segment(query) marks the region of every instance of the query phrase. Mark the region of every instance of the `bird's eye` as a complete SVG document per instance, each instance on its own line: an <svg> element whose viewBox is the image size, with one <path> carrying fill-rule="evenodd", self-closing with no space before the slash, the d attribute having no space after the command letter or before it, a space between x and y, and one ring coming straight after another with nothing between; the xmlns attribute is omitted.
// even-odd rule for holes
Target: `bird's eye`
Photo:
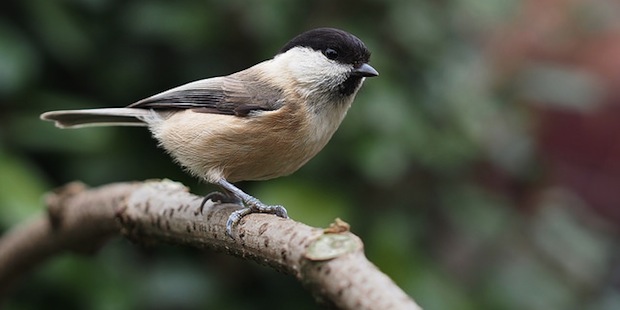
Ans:
<svg viewBox="0 0 620 310"><path fill-rule="evenodd" d="M323 51L323 52L326 57L331 60L333 60L337 58L338 56L338 52L336 50L329 48L328 48Z"/></svg>

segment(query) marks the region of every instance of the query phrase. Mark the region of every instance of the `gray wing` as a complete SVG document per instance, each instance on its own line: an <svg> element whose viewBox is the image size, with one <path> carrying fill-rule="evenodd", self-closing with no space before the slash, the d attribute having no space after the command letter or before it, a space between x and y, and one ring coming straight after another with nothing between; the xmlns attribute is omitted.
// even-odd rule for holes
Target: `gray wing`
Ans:
<svg viewBox="0 0 620 310"><path fill-rule="evenodd" d="M272 87L261 81L247 77L248 73L242 72L230 76L205 79L189 83L149 97L128 106L128 108L161 109L189 109L201 113L210 113L241 116L246 116L253 111L269 111L279 109L283 103L281 91Z"/></svg>

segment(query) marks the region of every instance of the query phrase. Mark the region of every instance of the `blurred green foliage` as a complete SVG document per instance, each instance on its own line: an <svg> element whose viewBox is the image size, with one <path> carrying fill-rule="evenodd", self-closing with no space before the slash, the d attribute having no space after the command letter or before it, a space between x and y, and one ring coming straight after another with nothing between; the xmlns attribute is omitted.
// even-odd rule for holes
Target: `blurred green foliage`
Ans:
<svg viewBox="0 0 620 310"><path fill-rule="evenodd" d="M421 0L269 1L160 1L65 0L61 1L11 0L0 3L0 229L5 230L33 215L43 212L42 194L68 181L79 180L93 186L119 181L167 178L183 182L201 195L213 189L188 176L163 153L143 128L98 128L60 131L37 117L47 110L123 106L158 92L197 79L232 73L271 57L289 38L312 27L329 26L346 29L364 40L373 53L371 63L381 74L379 78L367 80L339 131L319 155L293 176L265 182L241 183L241 187L268 203L284 204L294 219L316 226L327 226L337 216L350 223L353 231L364 239L368 257L426 309L612 309L620 307L619 293L605 282L607 248L618 242L603 233L586 229L562 208L548 207L559 216L532 216L520 211L521 198L484 181L491 169L520 188L535 187L544 168L537 159L530 111L515 99L514 89L498 81L483 38L515 16L522 1L425 1ZM56 307L67 309L190 309L201 308L252 309L284 308L315 309L313 300L294 279L259 266L214 253L162 246L144 249L116 239L91 258L67 254L54 259L22 280L5 306L11 309L36 309Z"/></svg>

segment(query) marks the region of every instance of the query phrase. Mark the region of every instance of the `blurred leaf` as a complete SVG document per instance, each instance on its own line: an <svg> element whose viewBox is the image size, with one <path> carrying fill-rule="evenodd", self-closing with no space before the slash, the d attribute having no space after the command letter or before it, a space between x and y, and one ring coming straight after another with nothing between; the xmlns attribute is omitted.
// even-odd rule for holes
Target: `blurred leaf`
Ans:
<svg viewBox="0 0 620 310"><path fill-rule="evenodd" d="M256 190L251 193L265 203L283 205L287 210L289 214L292 218L300 220L307 225L321 227L328 227L337 216L346 222L349 215L347 211L349 205L339 189L327 187L297 179L282 178L263 183L257 184Z"/></svg>
<svg viewBox="0 0 620 310"><path fill-rule="evenodd" d="M485 32L501 24L514 15L522 1L514 0L495 1L477 0L463 0L455 2L454 15L457 29L465 34L470 33L474 31L479 32Z"/></svg>
<svg viewBox="0 0 620 310"><path fill-rule="evenodd" d="M503 232L508 232L510 227L519 216L506 207L507 201L503 201L498 197L487 192L480 188L470 185L465 185L461 187L447 187L442 190L441 198L443 202L442 205L447 209L446 214L457 231L457 235L479 242L499 242Z"/></svg>
<svg viewBox="0 0 620 310"><path fill-rule="evenodd" d="M144 285L141 285L139 294L142 304L149 309L196 309L213 299L217 291L215 283L211 283L205 273L197 273L196 270L201 266L193 266L182 260L168 259L150 267L146 272Z"/></svg>
<svg viewBox="0 0 620 310"><path fill-rule="evenodd" d="M200 2L189 2L185 1L184 6L174 2L160 1L149 1L147 2L134 2L130 3L123 13L123 20L125 24L125 28L130 30L134 35L143 39L154 39L181 49L190 49L200 45L211 40L209 36L215 34L213 31L205 31L211 28L218 27L212 22L217 18L213 11Z"/></svg>
<svg viewBox="0 0 620 310"><path fill-rule="evenodd" d="M402 1L397 5L388 6L389 10L387 20L390 24L390 29L395 32L392 37L404 45L410 53L414 53L421 56L429 56L433 53L422 53L434 50L439 47L442 42L445 38L444 36L441 11L441 6L434 2L418 1Z"/></svg>
<svg viewBox="0 0 620 310"><path fill-rule="evenodd" d="M490 278L484 291L489 298L495 302L493 308L514 309L530 309L534 310L553 309L568 309L575 305L577 295L571 293L569 284L559 279L547 268L539 261L518 253L518 249L514 249L504 261L494 266L490 271Z"/></svg>
<svg viewBox="0 0 620 310"><path fill-rule="evenodd" d="M526 67L520 77L519 87L520 95L536 103L541 104L559 107L565 109L583 111L592 111L597 108L596 104L601 102L601 97L604 95L602 81L584 71L556 64L546 63L536 63Z"/></svg>
<svg viewBox="0 0 620 310"><path fill-rule="evenodd" d="M0 96L15 92L26 86L25 83L29 82L37 73L39 69L38 56L28 41L22 36L20 32L7 23L0 21L0 57ZM0 104L7 104L7 102L0 101Z"/></svg>
<svg viewBox="0 0 620 310"><path fill-rule="evenodd" d="M45 181L45 179L36 168L28 162L7 152L0 147L0 226L7 227L26 220L29 217L36 213L41 213L44 211L42 200L43 193L49 188Z"/></svg>
<svg viewBox="0 0 620 310"><path fill-rule="evenodd" d="M368 238L365 242L365 246L367 250L369 259L375 263L382 271L391 276L394 281L400 285L412 285L411 281L417 277L420 266L425 265L424 259L416 249L411 247L412 244L418 244L423 228L420 222L395 212L385 211L376 216L377 221L373 223L374 226L369 228ZM410 286L403 289L407 290L411 290L415 288ZM352 228L355 233L355 225ZM402 268L406 266L409 268Z"/></svg>
<svg viewBox="0 0 620 310"><path fill-rule="evenodd" d="M620 308L620 293L614 288L607 288L603 293L602 297L598 300L594 301L592 306L588 307L588 309L593 310L612 310Z"/></svg>
<svg viewBox="0 0 620 310"><path fill-rule="evenodd" d="M565 272L570 274L573 281L587 287L597 286L599 279L605 277L608 271L608 260L612 255L613 240L601 232L592 230L583 224L579 214L566 207L571 205L570 201L575 199L568 191L557 189L547 193L547 199L543 202L537 218L533 223L531 232L533 240L540 249L548 258L553 260L554 264Z"/></svg>
<svg viewBox="0 0 620 310"><path fill-rule="evenodd" d="M475 302L472 297L467 295L450 277L437 270L435 264L428 263L424 269L420 269L411 280L414 287L412 295L416 296L416 300L423 309L444 309L465 310L482 309Z"/></svg>
<svg viewBox="0 0 620 310"><path fill-rule="evenodd" d="M93 54L94 47L94 43L86 25L82 19L73 11L66 1L50 1L24 0L22 2L30 15L30 19L31 27L37 31L47 50L53 54L55 58L59 60L68 66L70 65L74 66L88 60L89 55Z"/></svg>

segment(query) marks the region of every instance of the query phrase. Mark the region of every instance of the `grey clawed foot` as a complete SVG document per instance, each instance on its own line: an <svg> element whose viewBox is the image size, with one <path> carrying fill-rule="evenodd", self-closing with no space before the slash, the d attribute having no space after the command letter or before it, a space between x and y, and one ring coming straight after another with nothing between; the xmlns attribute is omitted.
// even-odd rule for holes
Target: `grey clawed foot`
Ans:
<svg viewBox="0 0 620 310"><path fill-rule="evenodd" d="M230 237L234 239L232 232L232 228L245 216L252 213L269 213L284 218L289 218L286 209L282 206L278 205L272 206L264 204L254 197L244 192L223 178L222 178L214 182L218 185L226 192L242 201L245 208L233 212L228 218L226 226L226 234Z"/></svg>
<svg viewBox="0 0 620 310"><path fill-rule="evenodd" d="M232 232L233 226L239 223L239 222L243 217L253 213L266 213L273 214L279 217L284 218L288 218L287 210L283 206L277 205L266 205L260 202L257 204L248 204L247 207L233 212L229 217L226 224L226 234L230 237L234 239L234 236Z"/></svg>

